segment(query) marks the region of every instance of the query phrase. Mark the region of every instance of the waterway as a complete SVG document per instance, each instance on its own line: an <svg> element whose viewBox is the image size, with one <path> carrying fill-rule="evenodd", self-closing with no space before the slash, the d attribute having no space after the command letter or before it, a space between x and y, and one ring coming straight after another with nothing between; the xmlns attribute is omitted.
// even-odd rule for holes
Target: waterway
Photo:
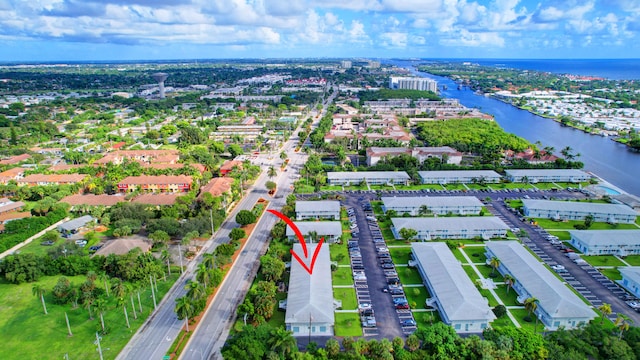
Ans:
<svg viewBox="0 0 640 360"><path fill-rule="evenodd" d="M483 112L493 115L496 121L506 131L522 137L533 143L539 141L545 146L551 146L555 148L555 153L559 154L560 150L569 145L574 152L582 155L577 159L585 164L585 170L590 171L623 190L636 195L640 195L640 153L630 151L628 147L601 136L587 134L579 130L564 126L552 120L535 115L493 98L477 94L467 88L457 90L457 84L448 78L414 71L416 75L432 78L438 81L439 88L446 84L447 90L441 91L441 96L448 98L457 98L464 106L478 108ZM410 67L410 62L394 62L397 66Z"/></svg>

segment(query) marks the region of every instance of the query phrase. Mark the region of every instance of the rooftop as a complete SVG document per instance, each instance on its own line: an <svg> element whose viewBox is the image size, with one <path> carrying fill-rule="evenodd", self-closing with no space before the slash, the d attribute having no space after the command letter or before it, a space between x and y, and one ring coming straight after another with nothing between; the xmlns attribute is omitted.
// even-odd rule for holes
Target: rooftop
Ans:
<svg viewBox="0 0 640 360"><path fill-rule="evenodd" d="M471 231L489 229L503 229L508 230L509 226L504 223L500 218L492 216L471 216L467 217L442 217L430 218L426 217L420 218L392 218L391 221L395 229L409 228L419 231L430 231L446 229L452 231L467 230Z"/></svg>
<svg viewBox="0 0 640 360"><path fill-rule="evenodd" d="M409 180L410 176L406 172L402 171L366 171L362 172L328 172L326 176L330 179L351 179L374 178L394 178L405 179Z"/></svg>
<svg viewBox="0 0 640 360"><path fill-rule="evenodd" d="M566 212L571 211L578 211L584 213L612 213L624 215L631 215L636 216L637 212L626 205L583 202L560 201L529 199L522 199L523 205L525 208L534 209L542 209L552 211Z"/></svg>
<svg viewBox="0 0 640 360"><path fill-rule="evenodd" d="M501 177L498 173L492 170L445 170L441 171L419 171L418 173L420 177L425 178L437 178L460 177L475 177L479 178L483 177L488 178Z"/></svg>
<svg viewBox="0 0 640 360"><path fill-rule="evenodd" d="M607 245L640 245L640 230L573 230L569 232L572 237L583 242L588 245L596 245L600 244Z"/></svg>
<svg viewBox="0 0 640 360"><path fill-rule="evenodd" d="M307 221L303 222L297 221L293 223L298 227L302 235L307 235L314 230L319 236L325 235L342 236L342 229L340 221L317 221L311 222ZM287 225L286 230L286 236L292 236L296 234L291 227Z"/></svg>
<svg viewBox="0 0 640 360"><path fill-rule="evenodd" d="M590 177L590 175L582 170L574 169L510 169L505 171L506 175L519 176L568 176L583 177L585 176Z"/></svg>
<svg viewBox="0 0 640 360"><path fill-rule="evenodd" d="M483 205L481 201L475 196L452 196L448 197L380 197L386 208L403 207L413 207L418 208L423 205L431 207L475 206L482 207Z"/></svg>
<svg viewBox="0 0 640 360"><path fill-rule="evenodd" d="M323 201L296 201L295 212L302 212L306 213L319 211L328 212L340 212L340 202L332 200L327 200Z"/></svg>

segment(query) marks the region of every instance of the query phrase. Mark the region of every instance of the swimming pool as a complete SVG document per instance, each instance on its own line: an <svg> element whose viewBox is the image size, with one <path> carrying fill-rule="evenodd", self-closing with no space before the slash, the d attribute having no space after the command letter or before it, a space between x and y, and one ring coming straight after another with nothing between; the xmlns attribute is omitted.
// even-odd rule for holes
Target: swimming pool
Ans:
<svg viewBox="0 0 640 360"><path fill-rule="evenodd" d="M618 191L613 189L606 186L599 185L597 188L604 191L606 194L611 195L619 195L622 194Z"/></svg>

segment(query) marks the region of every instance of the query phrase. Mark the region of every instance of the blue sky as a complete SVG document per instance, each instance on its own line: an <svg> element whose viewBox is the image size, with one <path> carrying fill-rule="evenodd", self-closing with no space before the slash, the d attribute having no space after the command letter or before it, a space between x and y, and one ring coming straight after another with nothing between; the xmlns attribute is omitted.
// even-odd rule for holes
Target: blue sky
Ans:
<svg viewBox="0 0 640 360"><path fill-rule="evenodd" d="M497 0L491 1L447 0L0 0L0 61L111 60L220 58L352 57L489 58L640 58L640 0Z"/></svg>

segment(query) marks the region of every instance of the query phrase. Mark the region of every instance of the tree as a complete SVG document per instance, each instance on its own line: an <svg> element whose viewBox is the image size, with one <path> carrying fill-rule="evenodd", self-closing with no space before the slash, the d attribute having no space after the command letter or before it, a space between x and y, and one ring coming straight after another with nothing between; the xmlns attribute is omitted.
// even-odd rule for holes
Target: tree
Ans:
<svg viewBox="0 0 640 360"><path fill-rule="evenodd" d="M244 152L241 146L237 144L231 144L227 147L227 151L231 154L231 156L235 158L236 157Z"/></svg>
<svg viewBox="0 0 640 360"><path fill-rule="evenodd" d="M617 317L614 323L614 324L619 330L619 339L622 339L623 332L629 330L631 324L633 324L633 320L626 315L621 313L617 313Z"/></svg>
<svg viewBox="0 0 640 360"><path fill-rule="evenodd" d="M197 268L196 275L196 279L199 283L203 285L205 290L207 289L210 282L211 274L210 272L211 270L207 268L204 264L200 263Z"/></svg>
<svg viewBox="0 0 640 360"><path fill-rule="evenodd" d="M256 216L251 211L247 210L241 210L237 213L235 221L242 226L254 223L256 220Z"/></svg>
<svg viewBox="0 0 640 360"><path fill-rule="evenodd" d="M330 338L326 343L325 345L325 349L329 358L329 359L333 359L337 358L337 357L340 352L340 346L339 342L335 339L334 338Z"/></svg>
<svg viewBox="0 0 640 360"><path fill-rule="evenodd" d="M71 296L73 291L70 281L66 277L62 276L58 280L52 291L54 298L54 302L58 304L65 304L71 300Z"/></svg>
<svg viewBox="0 0 640 360"><path fill-rule="evenodd" d="M512 288L515 284L516 280L512 275L507 273L507 274L504 275L504 281L507 286L507 295L509 292L510 288Z"/></svg>
<svg viewBox="0 0 640 360"><path fill-rule="evenodd" d="M525 308L528 312L528 316L529 320L527 321L531 321L532 319L531 317L533 313L537 310L538 304L538 299L534 297L530 297L525 300L524 305Z"/></svg>
<svg viewBox="0 0 640 360"><path fill-rule="evenodd" d="M273 167L275 166L271 166L268 168L267 175L270 179L277 176L277 170Z"/></svg>
<svg viewBox="0 0 640 360"><path fill-rule="evenodd" d="M232 229L229 235L230 239L233 241L237 241L245 237L246 235L246 233L244 229L239 228L235 228L233 229Z"/></svg>
<svg viewBox="0 0 640 360"><path fill-rule="evenodd" d="M44 294L47 290L39 284L34 284L32 287L32 291L33 295L39 297L41 301L45 315L48 314L44 298Z"/></svg>
<svg viewBox="0 0 640 360"><path fill-rule="evenodd" d="M279 327L272 330L268 342L271 350L276 352L280 352L281 358L285 359L287 354L289 354L297 350L297 344L295 339L292 335L293 333L281 327Z"/></svg>
<svg viewBox="0 0 640 360"><path fill-rule="evenodd" d="M415 352L420 346L420 341L418 337L414 334L407 336L406 344L410 352Z"/></svg>
<svg viewBox="0 0 640 360"><path fill-rule="evenodd" d="M176 299L176 304L175 311L179 320L185 319L186 331L189 332L189 328L188 326L189 322L189 318L193 315L194 307L191 299L187 295Z"/></svg>
<svg viewBox="0 0 640 360"><path fill-rule="evenodd" d="M149 233L149 238L153 240L153 245L159 247L164 247L170 239L170 236L165 231L161 230L157 230L150 234Z"/></svg>
<svg viewBox="0 0 640 360"><path fill-rule="evenodd" d="M202 262L207 268L212 269L216 266L216 258L214 253L210 252L205 252L203 255L203 262Z"/></svg>
<svg viewBox="0 0 640 360"><path fill-rule="evenodd" d="M585 215L584 224L585 228L587 228L588 229L592 224L594 220L594 216L590 214L586 216Z"/></svg>
<svg viewBox="0 0 640 360"><path fill-rule="evenodd" d="M161 259L167 264L168 274L170 277L171 275L171 269L170 265L171 261L171 255L165 248L161 253Z"/></svg>
<svg viewBox="0 0 640 360"><path fill-rule="evenodd" d="M196 302L204 298L206 294L204 287L199 282L191 280L188 280L185 286L186 289L188 290L187 295L190 299Z"/></svg>
<svg viewBox="0 0 640 360"><path fill-rule="evenodd" d="M598 309L601 313L601 324L603 324L605 316L607 316L611 314L612 312L611 305L607 303L602 303L602 305L598 307Z"/></svg>
<svg viewBox="0 0 640 360"><path fill-rule="evenodd" d="M106 311L107 305L107 303L106 299L102 298L98 298L95 302L95 307L99 314L101 322L101 327L103 334L105 331L104 316L103 316Z"/></svg>
<svg viewBox="0 0 640 360"><path fill-rule="evenodd" d="M278 258L269 255L265 255L260 257L261 271L266 280L271 281L275 281L280 279L286 268L284 262Z"/></svg>
<svg viewBox="0 0 640 360"><path fill-rule="evenodd" d="M279 155L280 159L285 160L288 158L288 154L287 156L286 152L282 151Z"/></svg>
<svg viewBox="0 0 640 360"><path fill-rule="evenodd" d="M507 311L505 306L503 305L496 305L498 306L494 307L493 311L497 318L499 318L507 314Z"/></svg>
<svg viewBox="0 0 640 360"><path fill-rule="evenodd" d="M399 231L399 235L406 241L404 242L409 242L413 240L417 235L418 233L415 229L407 228L401 228Z"/></svg>
<svg viewBox="0 0 640 360"><path fill-rule="evenodd" d="M275 182L271 181L267 181L265 184L266 189L268 190L271 195L276 188L277 188L277 184Z"/></svg>
<svg viewBox="0 0 640 360"><path fill-rule="evenodd" d="M501 263L499 259L495 256L491 258L489 264L492 268L492 270L490 276L493 277L494 277L495 273L495 270L499 267Z"/></svg>

